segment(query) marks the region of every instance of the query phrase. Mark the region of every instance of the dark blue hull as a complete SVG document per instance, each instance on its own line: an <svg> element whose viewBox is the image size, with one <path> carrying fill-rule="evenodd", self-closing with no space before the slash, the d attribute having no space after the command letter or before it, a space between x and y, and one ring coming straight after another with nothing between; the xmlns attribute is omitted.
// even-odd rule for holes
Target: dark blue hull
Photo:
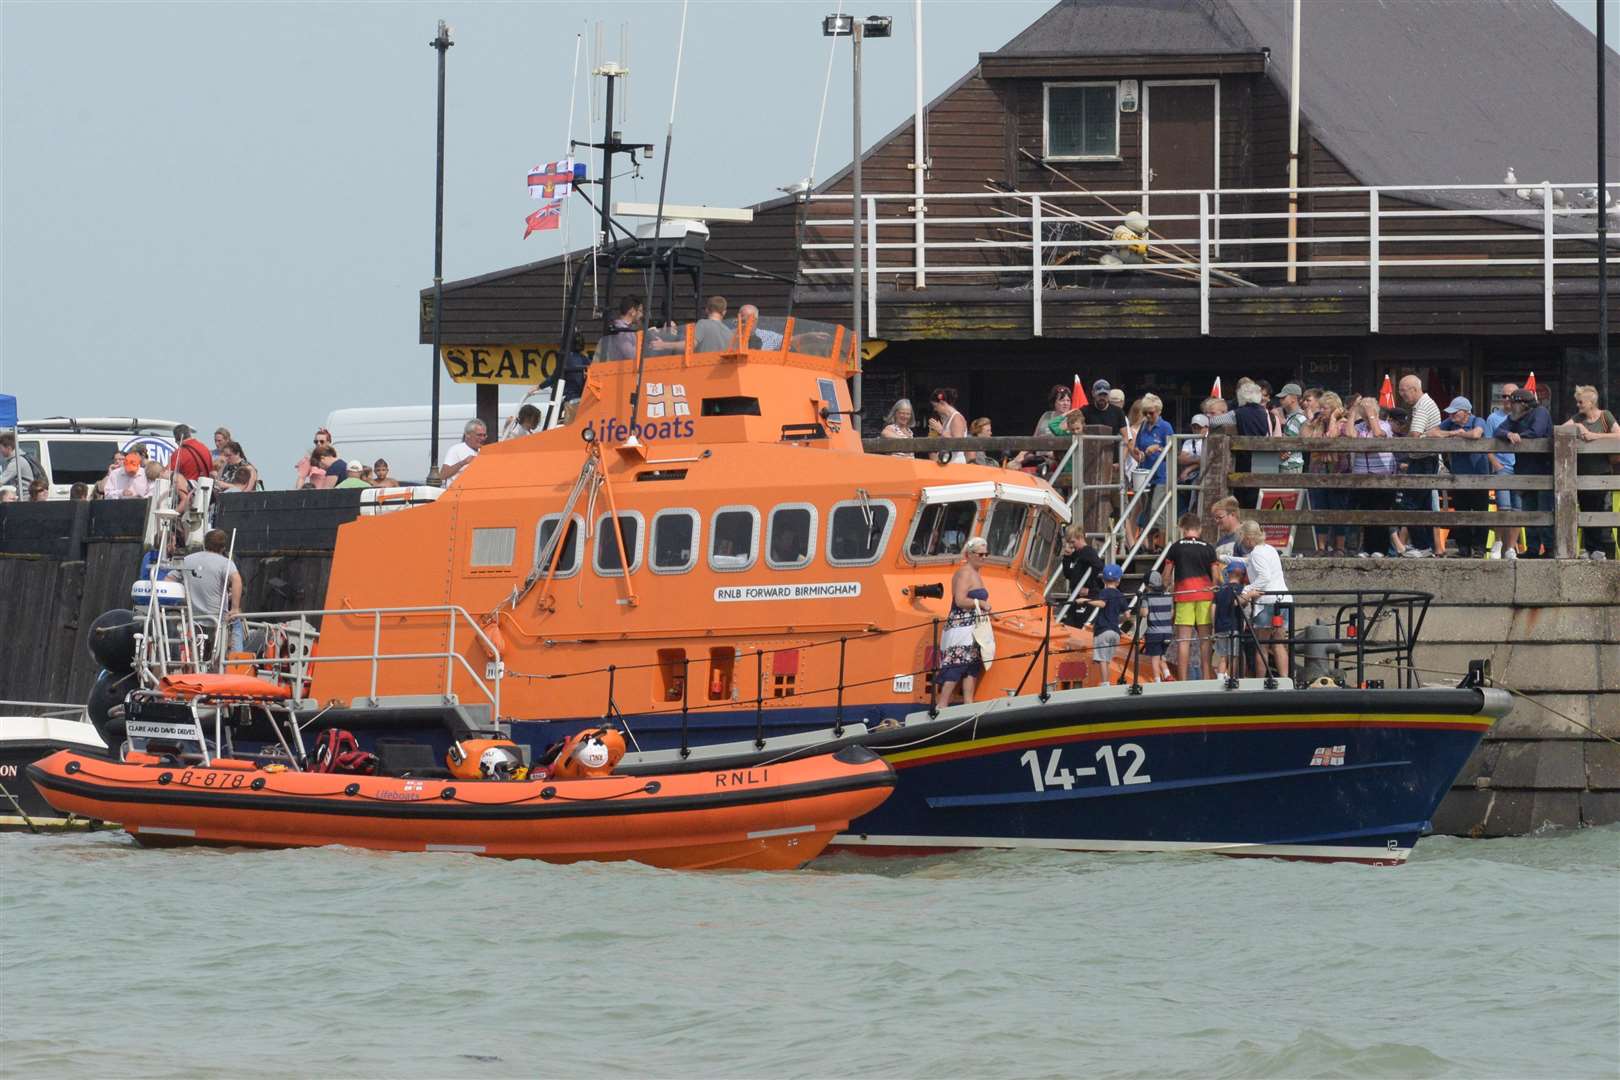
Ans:
<svg viewBox="0 0 1620 1080"><path fill-rule="evenodd" d="M1074 850L1203 850L1226 854L1403 862L1486 729L1508 709L1506 695L1495 691L1439 689L1383 691L1154 689L1133 696L1115 689L1057 694L1045 705L1031 697L947 710L936 721L914 713L906 726L859 737L893 764L899 780L890 800L853 824L838 844L879 853L908 853L977 847L1044 847ZM693 747L753 740L753 716L691 714L686 738ZM771 711L761 760L780 754L768 741L786 733L829 727L832 710ZM642 749L668 749L680 744L679 718L628 716ZM514 723L514 738L541 747L587 722ZM870 721L865 711L851 710L844 719Z"/></svg>

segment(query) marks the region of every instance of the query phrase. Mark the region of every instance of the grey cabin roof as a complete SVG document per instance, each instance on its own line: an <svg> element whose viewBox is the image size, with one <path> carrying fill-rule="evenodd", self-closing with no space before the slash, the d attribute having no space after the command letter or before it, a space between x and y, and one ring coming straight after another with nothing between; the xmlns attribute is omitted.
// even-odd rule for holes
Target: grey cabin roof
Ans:
<svg viewBox="0 0 1620 1080"><path fill-rule="evenodd" d="M1301 113L1310 130L1364 185L1501 183L1510 167L1527 187L1543 180L1591 185L1596 179L1595 37L1552 0L1310 0L1302 6ZM1063 0L989 57L1246 54L1270 48L1268 75L1287 97L1292 27L1289 0ZM1443 201L1485 207L1502 205L1492 193L1446 193ZM1610 102L1620 102L1620 66L1609 49L1607 90ZM1606 145L1610 178L1620 178L1620 139L1611 138Z"/></svg>

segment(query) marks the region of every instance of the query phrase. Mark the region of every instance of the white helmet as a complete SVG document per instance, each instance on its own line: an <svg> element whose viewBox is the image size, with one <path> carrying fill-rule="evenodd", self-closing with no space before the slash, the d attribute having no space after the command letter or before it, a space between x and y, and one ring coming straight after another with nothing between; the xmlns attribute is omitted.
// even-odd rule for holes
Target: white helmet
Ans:
<svg viewBox="0 0 1620 1080"><path fill-rule="evenodd" d="M487 748L480 757L479 767L482 775L489 779L508 779L521 764L521 756L511 748L496 746Z"/></svg>
<svg viewBox="0 0 1620 1080"><path fill-rule="evenodd" d="M575 757L585 767L591 769L598 769L604 767L608 764L610 753L608 748L600 737L592 736L581 745L576 752Z"/></svg>
<svg viewBox="0 0 1620 1080"><path fill-rule="evenodd" d="M1124 225L1137 234L1145 234L1149 228L1148 219L1138 211L1131 211L1124 216Z"/></svg>

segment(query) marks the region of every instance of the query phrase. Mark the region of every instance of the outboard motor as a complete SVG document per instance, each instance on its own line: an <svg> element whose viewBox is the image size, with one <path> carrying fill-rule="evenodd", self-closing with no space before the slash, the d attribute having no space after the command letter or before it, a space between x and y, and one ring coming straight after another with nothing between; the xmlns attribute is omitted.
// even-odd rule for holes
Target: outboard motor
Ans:
<svg viewBox="0 0 1620 1080"><path fill-rule="evenodd" d="M128 694L138 686L134 672L126 667L123 671L102 670L86 701L87 717L114 757L118 757L126 737L124 703Z"/></svg>

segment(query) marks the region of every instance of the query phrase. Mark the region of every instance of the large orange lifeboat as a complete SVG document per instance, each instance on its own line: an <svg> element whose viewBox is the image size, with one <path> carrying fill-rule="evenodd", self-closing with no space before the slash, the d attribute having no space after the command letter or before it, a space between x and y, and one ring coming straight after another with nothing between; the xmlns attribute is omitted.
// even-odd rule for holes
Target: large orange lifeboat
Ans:
<svg viewBox="0 0 1620 1080"><path fill-rule="evenodd" d="M451 851L556 862L630 860L666 868L793 869L815 858L848 822L883 803L895 782L891 768L870 751L854 746L829 754L735 770L514 781L419 778L295 771L286 767L215 758L211 764L168 761L146 753L127 763L65 749L27 767L30 777L52 807L88 818L119 821L135 840L150 847L195 844L278 848L332 845L399 851Z"/></svg>

